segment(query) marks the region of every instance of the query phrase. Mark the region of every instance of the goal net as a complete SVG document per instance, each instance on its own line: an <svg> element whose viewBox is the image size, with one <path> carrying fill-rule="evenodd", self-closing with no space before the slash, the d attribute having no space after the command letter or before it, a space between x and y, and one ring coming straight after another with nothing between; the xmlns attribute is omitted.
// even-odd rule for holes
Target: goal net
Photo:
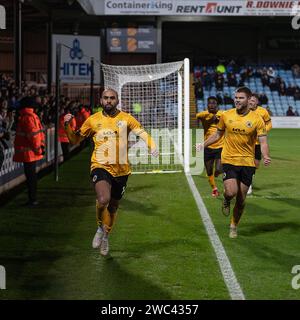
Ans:
<svg viewBox="0 0 300 320"><path fill-rule="evenodd" d="M189 119L189 62L187 58L183 61L161 64L130 66L120 66L101 64L104 77L104 84L105 88L112 88L118 92L120 101L119 108L124 111L128 112L136 118L151 135L159 147L160 156L156 159L150 155L144 142L133 134L129 134L129 161L134 173L174 172L188 170L188 152L185 152L184 146L187 142L188 137Z"/></svg>

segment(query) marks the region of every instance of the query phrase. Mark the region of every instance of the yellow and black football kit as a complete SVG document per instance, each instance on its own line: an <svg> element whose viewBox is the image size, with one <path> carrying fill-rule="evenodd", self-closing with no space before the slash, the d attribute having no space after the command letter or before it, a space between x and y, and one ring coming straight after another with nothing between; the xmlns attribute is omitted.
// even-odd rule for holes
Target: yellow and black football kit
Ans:
<svg viewBox="0 0 300 320"><path fill-rule="evenodd" d="M236 109L230 109L221 115L217 130L224 131L224 139L221 160L224 173L224 180L232 178L238 179L248 186L250 186L252 182L252 176L255 171L254 153L257 137L266 135L266 130L264 122L261 117L251 110L245 115L241 115L237 113Z"/></svg>
<svg viewBox="0 0 300 320"><path fill-rule="evenodd" d="M219 121L221 115L224 111L219 111L215 114L210 112L206 110L196 114L196 118L200 120L202 124L204 131L204 138L205 140L209 137L217 132L217 125ZM204 160L206 164L211 161L215 161L216 160L221 159L222 145L223 141L223 137L208 147L204 149ZM206 168L209 183L213 190L216 186L215 179L213 171L213 167L211 168Z"/></svg>
<svg viewBox="0 0 300 320"><path fill-rule="evenodd" d="M266 131L268 132L271 130L272 126L271 118L267 110L260 106L259 106L254 110L253 110L255 113L261 116L264 122L266 127ZM258 139L257 139L255 147L255 159L260 160L262 158L260 145Z"/></svg>
<svg viewBox="0 0 300 320"><path fill-rule="evenodd" d="M224 111L223 111L218 110L216 114L211 113L207 111L203 111L196 114L196 118L200 120L202 124L204 131L204 140L206 140L212 135L217 132L217 127L220 117ZM221 139L214 143L209 146L210 149L217 149L222 148L223 138L223 136ZM216 119L214 119L214 116L216 116Z"/></svg>
<svg viewBox="0 0 300 320"><path fill-rule="evenodd" d="M105 170L114 177L129 175L131 172L130 166L128 160L128 136L130 132L132 132L143 139L152 152L156 147L154 140L147 133L142 126L134 117L127 113L120 110L115 116L109 116L99 112L89 117L83 124L77 133L81 138L92 137L94 142L94 148L91 160L91 171L97 168L100 168ZM66 129L70 134L70 130L69 126Z"/></svg>
<svg viewBox="0 0 300 320"><path fill-rule="evenodd" d="M128 138L130 131L144 140L151 152L155 150L156 146L154 140L147 133L136 119L126 112L119 111L113 116L105 115L102 111L94 114L87 119L75 134L68 124L65 129L71 143L77 143L85 138L89 137L93 139L94 144L94 148L91 159L91 178L94 184L100 181L107 181L111 186L111 198L115 200L120 200L124 193L128 177L131 172L130 166L128 160ZM116 219L116 207L109 205L105 206L96 200L96 224L110 233Z"/></svg>

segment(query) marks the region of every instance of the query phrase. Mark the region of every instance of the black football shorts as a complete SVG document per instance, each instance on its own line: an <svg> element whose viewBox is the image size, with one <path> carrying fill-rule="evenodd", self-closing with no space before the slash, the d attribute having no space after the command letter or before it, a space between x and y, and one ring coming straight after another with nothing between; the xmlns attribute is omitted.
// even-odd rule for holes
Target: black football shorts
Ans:
<svg viewBox="0 0 300 320"><path fill-rule="evenodd" d="M91 174L91 178L94 185L98 182L104 180L108 182L111 186L111 197L116 200L120 200L122 197L125 191L127 183L128 177L128 175L116 177L113 177L109 172L102 168L97 168L92 170Z"/></svg>
<svg viewBox="0 0 300 320"><path fill-rule="evenodd" d="M222 164L223 172L223 181L224 181L228 179L236 179L240 181L247 186L249 186L252 184L252 180L253 176L255 173L255 167L245 166L237 166L229 164Z"/></svg>

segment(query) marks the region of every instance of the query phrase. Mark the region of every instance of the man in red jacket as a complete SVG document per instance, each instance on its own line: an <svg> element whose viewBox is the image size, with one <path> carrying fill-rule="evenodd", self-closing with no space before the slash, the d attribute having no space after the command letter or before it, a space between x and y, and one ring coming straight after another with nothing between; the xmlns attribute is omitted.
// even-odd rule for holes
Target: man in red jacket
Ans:
<svg viewBox="0 0 300 320"><path fill-rule="evenodd" d="M16 131L16 135L14 143L15 153L13 159L16 162L23 162L28 190L28 201L27 205L32 206L38 205L36 196L37 190L37 185L36 164L38 160L42 159L45 152L45 137L43 128L39 117L35 114L34 109L36 104L34 98L30 97L23 97L20 102L20 108Z"/></svg>

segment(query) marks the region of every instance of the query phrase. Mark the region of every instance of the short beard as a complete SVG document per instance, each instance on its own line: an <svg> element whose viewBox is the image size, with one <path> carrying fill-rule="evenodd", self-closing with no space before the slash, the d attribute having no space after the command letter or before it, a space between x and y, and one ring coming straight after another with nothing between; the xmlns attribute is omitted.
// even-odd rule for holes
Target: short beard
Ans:
<svg viewBox="0 0 300 320"><path fill-rule="evenodd" d="M104 107L103 109L106 114L111 116L117 113L118 109L116 108L107 109Z"/></svg>
<svg viewBox="0 0 300 320"><path fill-rule="evenodd" d="M248 106L246 105L241 108L240 109L236 109L237 113L240 114L244 114L248 112L249 110Z"/></svg>

